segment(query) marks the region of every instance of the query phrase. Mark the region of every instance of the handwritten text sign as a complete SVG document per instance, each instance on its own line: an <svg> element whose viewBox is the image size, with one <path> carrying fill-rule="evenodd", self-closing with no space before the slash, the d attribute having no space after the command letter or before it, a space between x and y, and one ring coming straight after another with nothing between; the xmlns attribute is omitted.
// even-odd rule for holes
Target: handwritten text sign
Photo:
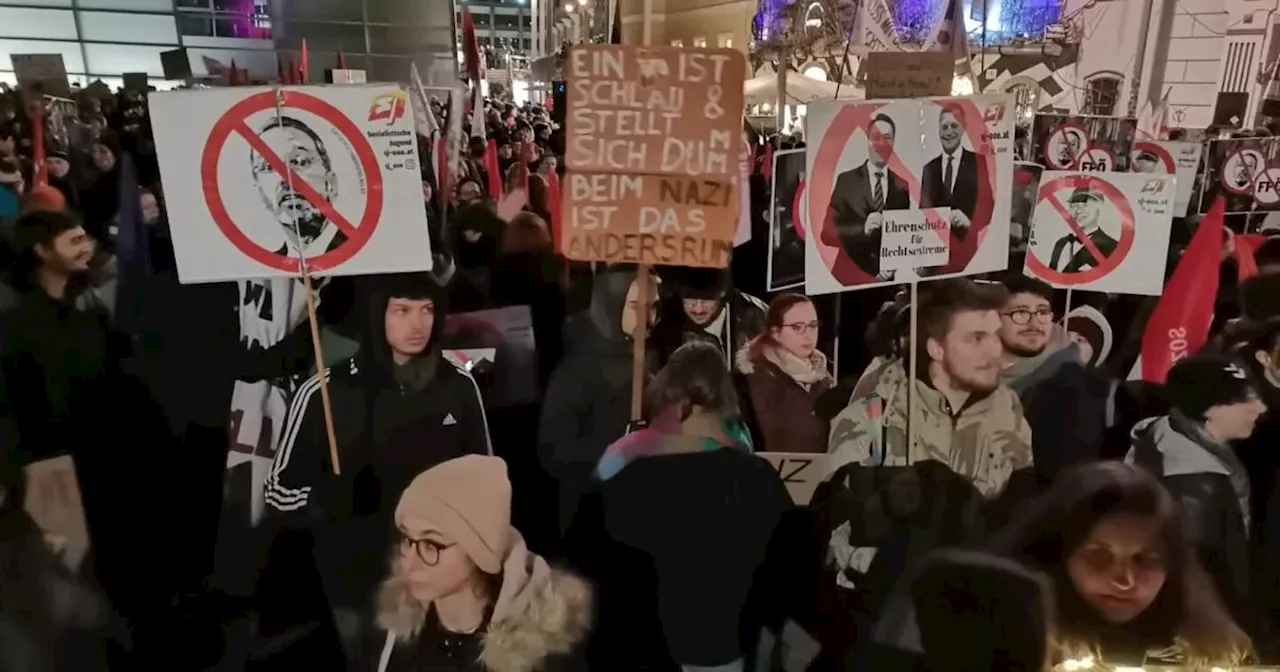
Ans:
<svg viewBox="0 0 1280 672"><path fill-rule="evenodd" d="M630 45L582 45L572 48L567 65L566 165L569 169L602 172L695 175L735 175L744 104L743 84L746 66L744 55L733 49L686 49L670 47L649 48Z"/></svg>
<svg viewBox="0 0 1280 672"><path fill-rule="evenodd" d="M742 141L743 85L746 66L742 53L729 49L648 48L629 45L580 45L570 51L567 69L566 174L563 191L563 251L574 260L721 267L727 264L739 218Z"/></svg>
<svg viewBox="0 0 1280 672"><path fill-rule="evenodd" d="M866 56L862 69L866 76L865 87L867 99L914 98L924 96L950 96L954 72L954 56L949 52L907 52L873 51Z"/></svg>
<svg viewBox="0 0 1280 672"><path fill-rule="evenodd" d="M891 210L882 212L882 230L879 271L937 267L948 263L950 251L950 208L938 208L931 210Z"/></svg>
<svg viewBox="0 0 1280 672"><path fill-rule="evenodd" d="M735 179L721 177L709 178L569 172L563 192L563 251L568 258L594 261L710 267L725 267L735 233L739 203Z"/></svg>
<svg viewBox="0 0 1280 672"><path fill-rule="evenodd" d="M765 459L775 468L796 505L803 506L808 504L827 470L828 455L824 454L760 452L758 456Z"/></svg>
<svg viewBox="0 0 1280 672"><path fill-rule="evenodd" d="M26 492L24 508L44 534L45 538L63 558L69 568L77 570L89 547L87 528L80 492L72 458L68 455L32 463L25 468L26 482Z"/></svg>

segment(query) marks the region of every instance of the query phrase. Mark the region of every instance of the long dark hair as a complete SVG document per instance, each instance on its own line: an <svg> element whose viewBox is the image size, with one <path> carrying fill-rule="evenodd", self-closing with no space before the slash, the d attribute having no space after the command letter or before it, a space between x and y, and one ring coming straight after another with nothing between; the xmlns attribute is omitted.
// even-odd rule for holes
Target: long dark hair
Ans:
<svg viewBox="0 0 1280 672"><path fill-rule="evenodd" d="M720 349L714 345L701 341L692 341L679 347L650 383L646 395L646 405L647 417L652 418L671 406L679 406L681 419L687 419L695 406L716 414L726 421L737 421L740 416L737 396L731 374Z"/></svg>
<svg viewBox="0 0 1280 672"><path fill-rule="evenodd" d="M1133 622L1122 627L1148 647L1179 646L1188 663L1234 664L1250 653L1250 638L1234 623L1197 558L1179 508L1157 478L1140 467L1115 461L1086 464L1062 474L1052 488L995 538L992 550L1046 573L1054 584L1057 609L1055 639L1060 653L1095 647L1100 636L1119 627L1104 623L1076 591L1066 570L1066 560L1103 518L1116 515L1129 515L1157 521L1168 576L1156 600Z"/></svg>

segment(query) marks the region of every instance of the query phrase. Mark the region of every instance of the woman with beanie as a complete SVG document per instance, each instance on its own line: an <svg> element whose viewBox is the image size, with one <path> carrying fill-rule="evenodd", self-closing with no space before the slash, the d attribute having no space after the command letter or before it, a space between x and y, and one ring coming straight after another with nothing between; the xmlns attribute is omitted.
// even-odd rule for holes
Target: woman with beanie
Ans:
<svg viewBox="0 0 1280 672"><path fill-rule="evenodd" d="M737 369L745 376L747 395L759 441L756 450L797 453L826 453L828 429L826 422L817 416L814 409L816 401L835 384L828 370L826 357L817 347L819 322L815 308L808 296L794 293L784 293L774 298L766 311L766 331L749 342L736 356Z"/></svg>
<svg viewBox="0 0 1280 672"><path fill-rule="evenodd" d="M511 488L505 463L498 457L470 455L444 462L418 475L402 494L394 515L399 537L389 576L378 594L377 634L367 653L372 671L389 672L428 670L435 672L586 672L579 651L590 627L592 608L590 587L575 575L550 567L544 559L532 553L510 523Z"/></svg>
<svg viewBox="0 0 1280 672"><path fill-rule="evenodd" d="M740 421L732 379L718 346L697 340L680 347L652 381L646 395L648 428L623 437L608 447L594 470L598 489L582 501L568 540L572 555L600 590L597 632L589 651L592 671L669 670L674 663L687 672L743 672L745 652L754 649L750 639L760 632L761 617L749 607L749 596L764 583L756 581L774 530L791 501L778 475L768 462L752 454L748 434Z"/></svg>
<svg viewBox="0 0 1280 672"><path fill-rule="evenodd" d="M1126 461L1143 466L1162 479L1164 484L1179 502L1201 561L1236 619L1259 642L1266 641L1255 628L1261 624L1251 603L1250 569L1251 489L1247 470L1230 445L1251 436L1258 419L1266 410L1255 381L1245 364L1234 357L1200 354L1178 361L1168 373L1165 390L1171 409L1168 415L1145 420L1135 425L1131 435L1133 444Z"/></svg>

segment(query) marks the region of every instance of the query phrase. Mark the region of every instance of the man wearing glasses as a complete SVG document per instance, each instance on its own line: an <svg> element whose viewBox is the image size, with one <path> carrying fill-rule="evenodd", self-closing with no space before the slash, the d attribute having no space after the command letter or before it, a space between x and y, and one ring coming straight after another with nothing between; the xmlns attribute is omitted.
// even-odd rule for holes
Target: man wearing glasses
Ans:
<svg viewBox="0 0 1280 672"><path fill-rule="evenodd" d="M1067 466L1099 459L1106 426L1107 406L1110 402L1110 380L1101 372L1082 365L1078 348L1061 335L1052 304L1054 290L1044 281L1012 273L1003 283L1009 296L1000 313L1001 325L998 334L1004 348L1004 367L1000 380L1020 396L1025 416L1035 438L1032 447L1036 471L1043 478L1051 478Z"/></svg>
<svg viewBox="0 0 1280 672"><path fill-rule="evenodd" d="M661 301L659 311L659 320L653 331L652 340L662 363L680 346L692 340L706 341L716 345L725 355L725 363L732 363L735 353L764 331L765 304L757 298L733 288L727 272L723 270L706 268L686 268L668 274L675 288L675 296Z"/></svg>

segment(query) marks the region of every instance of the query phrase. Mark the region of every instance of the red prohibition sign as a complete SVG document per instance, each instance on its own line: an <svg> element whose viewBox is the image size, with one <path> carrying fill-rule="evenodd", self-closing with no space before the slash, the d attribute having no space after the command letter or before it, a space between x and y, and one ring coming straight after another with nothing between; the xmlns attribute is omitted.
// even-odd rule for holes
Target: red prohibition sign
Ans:
<svg viewBox="0 0 1280 672"><path fill-rule="evenodd" d="M1241 147L1230 154L1223 162L1219 171L1219 182L1224 190L1235 195L1248 195L1252 193L1257 175L1265 168L1260 152L1250 147ZM1249 179L1244 186L1238 187L1231 182L1226 169L1233 164L1233 160L1238 158L1238 162L1243 162L1246 155L1253 155L1256 159L1257 169L1250 174Z"/></svg>
<svg viewBox="0 0 1280 672"><path fill-rule="evenodd" d="M1090 136L1084 125L1074 122L1066 122L1054 128L1045 139L1045 144L1042 152L1045 160L1045 165L1055 170L1072 170L1076 169L1082 157L1086 156L1092 147ZM1055 147L1054 138L1061 135L1064 143L1067 131L1076 131L1081 140L1081 144L1078 152L1073 156L1070 164L1066 165L1061 164L1051 150Z"/></svg>
<svg viewBox="0 0 1280 672"><path fill-rule="evenodd" d="M878 282L876 275L859 267L838 243L834 248L822 241L839 239L834 222L828 220L828 210L840 157L846 145L858 133L870 144L866 131L874 116L888 105L859 104L841 107L832 120L818 147L806 189L808 201L809 226L818 233L815 243L824 263L838 282L847 287ZM988 143L983 137L986 131L986 120L972 100L962 99L942 104L958 107L964 118L964 127L977 161L978 173L985 178L979 180L975 211L968 232L963 239L950 238L950 250L947 264L936 269L937 274L953 274L964 270L977 252L993 216L996 165ZM916 203L920 203L921 189L920 180L906 168L896 151L891 151L887 159L888 170L906 183L910 199ZM921 208L937 217L937 208Z"/></svg>
<svg viewBox="0 0 1280 672"><path fill-rule="evenodd" d="M1174 159L1168 150L1160 144L1146 141L1140 141L1135 143L1131 152L1130 165L1131 172L1138 172L1136 165L1136 157L1143 152L1149 152L1157 156L1164 167L1166 174L1175 174L1176 170L1176 165Z"/></svg>
<svg viewBox="0 0 1280 672"><path fill-rule="evenodd" d="M804 228L802 215L803 197L805 189L805 181L802 177L798 182L792 202L792 225L802 241L806 239L806 233Z"/></svg>
<svg viewBox="0 0 1280 672"><path fill-rule="evenodd" d="M1087 175L1059 177L1039 187L1038 202L1047 201L1065 221L1073 234L1099 263L1092 268L1074 273L1066 273L1049 268L1030 250L1025 259L1026 267L1038 277L1052 283L1062 285L1079 285L1095 281L1114 271L1123 261L1134 244L1135 234L1135 218L1134 213L1124 193L1105 180ZM1110 256L1102 255L1057 196L1057 192L1077 188L1095 189L1102 192L1108 202L1114 205L1120 215L1121 232L1116 248Z"/></svg>
<svg viewBox="0 0 1280 672"><path fill-rule="evenodd" d="M308 270L314 272L331 269L348 260L360 251L372 236L379 220L383 206L383 180L375 154L360 128L338 109L320 98L297 91L281 91L284 107L297 108L322 118L349 140L367 180L366 203L358 225L354 225L334 207L332 203L292 170L258 135L246 122L250 115L276 107L276 91L266 91L246 98L228 109L214 125L205 144L201 161L201 177L207 206L218 228L234 246L247 256L266 266L291 273L300 273L300 260L263 247L248 237L232 220L225 206L218 177L219 159L231 134L237 134L283 178L291 179L294 190L319 211L346 236L347 241L335 249L307 259Z"/></svg>

